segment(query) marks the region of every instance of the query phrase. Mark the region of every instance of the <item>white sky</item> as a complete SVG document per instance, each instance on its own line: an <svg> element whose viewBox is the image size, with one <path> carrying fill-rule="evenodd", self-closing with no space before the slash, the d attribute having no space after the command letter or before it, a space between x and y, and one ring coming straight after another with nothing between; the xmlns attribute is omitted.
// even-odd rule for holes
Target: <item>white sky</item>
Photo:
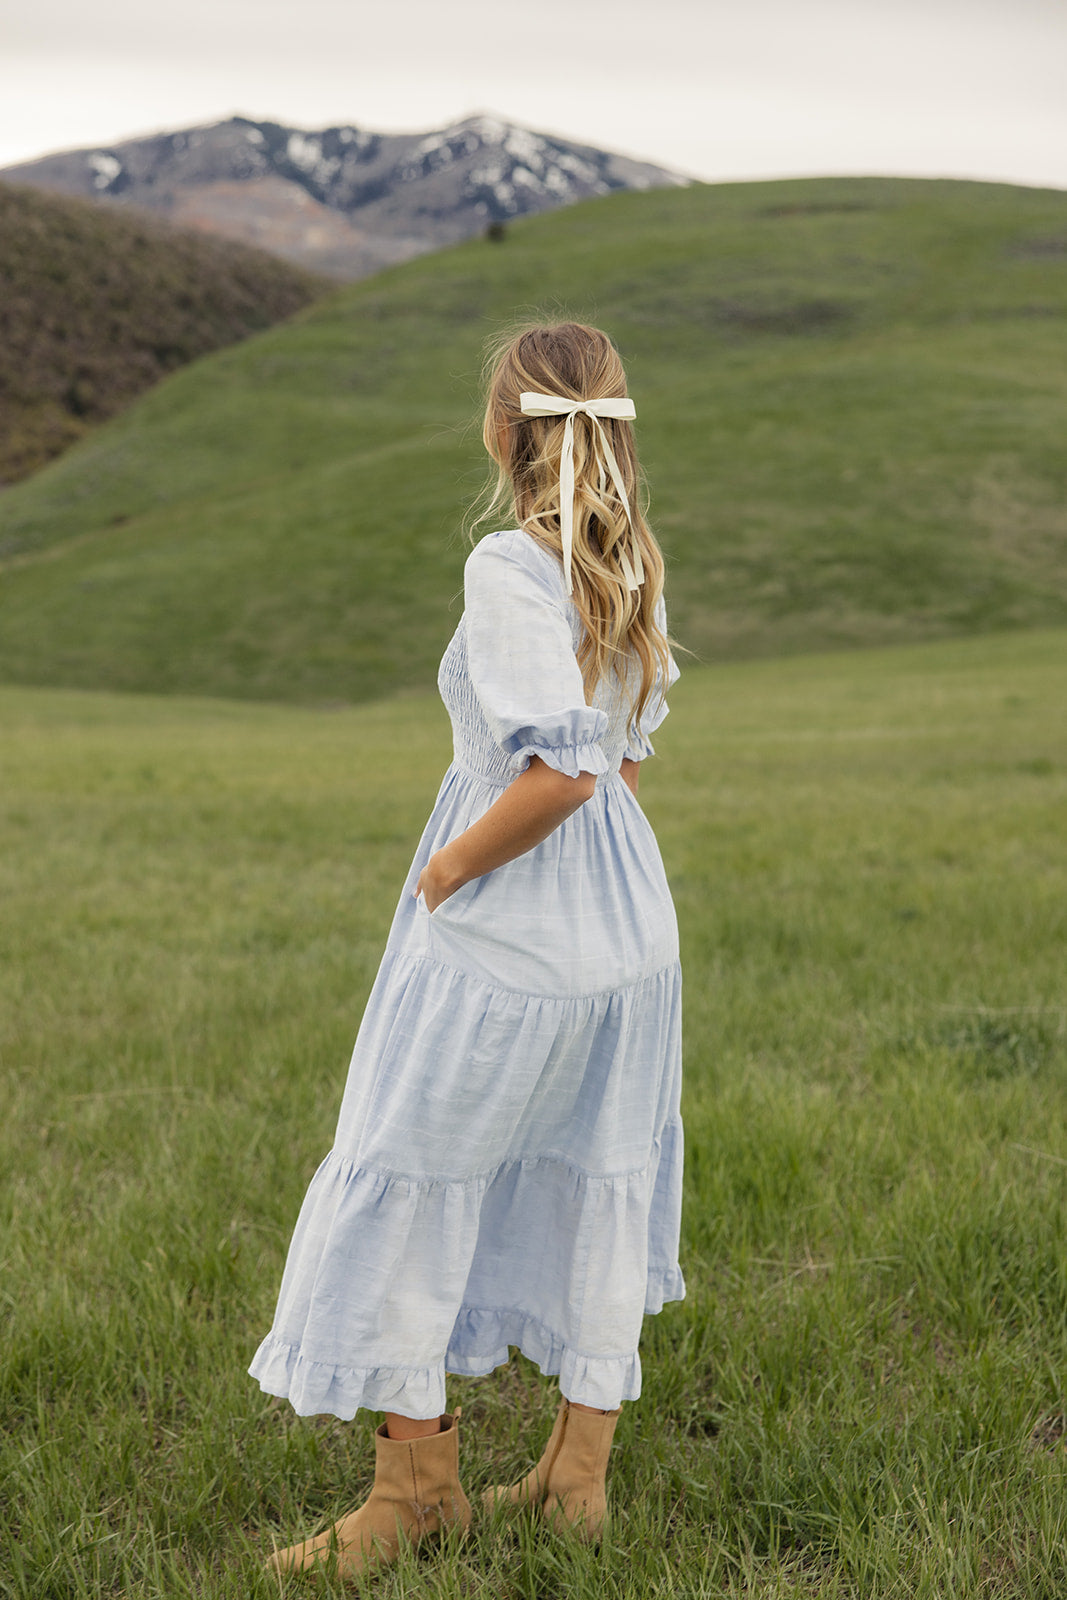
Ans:
<svg viewBox="0 0 1067 1600"><path fill-rule="evenodd" d="M1067 188L1067 0L533 0L184 0L170 7L138 0L0 0L0 165L62 149L242 114L314 128L345 121L378 131L429 129L477 110L652 160L710 180L853 172L986 178Z"/></svg>

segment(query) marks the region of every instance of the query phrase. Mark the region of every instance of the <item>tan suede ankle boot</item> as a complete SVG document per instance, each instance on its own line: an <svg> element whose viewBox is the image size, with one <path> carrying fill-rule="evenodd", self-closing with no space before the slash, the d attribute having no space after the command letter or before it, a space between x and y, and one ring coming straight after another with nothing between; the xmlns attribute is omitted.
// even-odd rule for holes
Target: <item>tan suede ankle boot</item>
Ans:
<svg viewBox="0 0 1067 1600"><path fill-rule="evenodd" d="M374 1485L365 1504L316 1537L273 1554L268 1566L278 1572L304 1571L318 1566L335 1571L340 1579L356 1579L376 1565L395 1561L402 1541L413 1545L449 1526L470 1527L471 1508L458 1479L458 1413L442 1416L440 1433L401 1442L389 1437L384 1423L375 1433L376 1460Z"/></svg>
<svg viewBox="0 0 1067 1600"><path fill-rule="evenodd" d="M483 1494L486 1507L536 1505L547 1522L569 1525L580 1537L593 1542L601 1537L605 1528L607 1508L605 1482L608 1456L621 1409L596 1414L576 1410L564 1399L543 1454L535 1466L516 1485L492 1487Z"/></svg>

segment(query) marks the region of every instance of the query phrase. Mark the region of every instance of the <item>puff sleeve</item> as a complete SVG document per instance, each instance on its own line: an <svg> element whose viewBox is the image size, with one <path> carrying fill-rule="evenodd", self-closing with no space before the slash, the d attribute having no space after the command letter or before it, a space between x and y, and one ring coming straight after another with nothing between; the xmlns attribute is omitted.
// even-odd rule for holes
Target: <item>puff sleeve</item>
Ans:
<svg viewBox="0 0 1067 1600"><path fill-rule="evenodd" d="M600 775L610 769L600 742L609 726L605 711L586 704L582 677L575 654L568 603L557 564L523 532L489 535L474 549L465 566L465 623L469 672L473 690L496 743L508 758L512 776L524 771L533 755L570 778L584 772Z"/></svg>
<svg viewBox="0 0 1067 1600"><path fill-rule="evenodd" d="M660 673L639 722L630 725L624 758L634 761L642 761L655 753L649 737L663 722L668 714L667 693L681 675L672 655L669 655L667 681L663 682ZM661 596L656 608L655 621L661 631L666 634L666 615L665 604Z"/></svg>

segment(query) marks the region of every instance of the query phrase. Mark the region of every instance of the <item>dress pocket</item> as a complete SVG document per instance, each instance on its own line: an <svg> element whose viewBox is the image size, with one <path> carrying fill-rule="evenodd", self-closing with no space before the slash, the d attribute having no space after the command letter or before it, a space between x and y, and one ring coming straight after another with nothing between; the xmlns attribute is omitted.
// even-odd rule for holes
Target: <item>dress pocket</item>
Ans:
<svg viewBox="0 0 1067 1600"><path fill-rule="evenodd" d="M461 912L477 892L480 879L475 877L459 887L428 914L432 922L447 921ZM425 906L424 896L420 898Z"/></svg>

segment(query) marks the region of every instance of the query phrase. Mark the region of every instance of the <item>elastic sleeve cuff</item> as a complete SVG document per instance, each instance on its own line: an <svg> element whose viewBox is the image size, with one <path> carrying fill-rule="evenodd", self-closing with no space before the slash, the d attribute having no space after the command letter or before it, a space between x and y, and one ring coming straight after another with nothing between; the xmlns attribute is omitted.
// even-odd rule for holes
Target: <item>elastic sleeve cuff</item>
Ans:
<svg viewBox="0 0 1067 1600"><path fill-rule="evenodd" d="M669 713L669 708L666 697L667 693L678 680L680 673L672 655L669 655L667 681L665 686L659 679L659 693L643 713L639 724L630 725L624 758L635 761L640 761L655 754L649 736L659 728ZM659 618L661 627L665 625L665 615Z"/></svg>
<svg viewBox="0 0 1067 1600"><path fill-rule="evenodd" d="M531 740L510 753L509 769L513 777L526 770L533 755L539 758L548 766L567 777L576 778L583 772L599 775L607 773L609 769L607 758L598 743L588 743L551 746Z"/></svg>
<svg viewBox="0 0 1067 1600"><path fill-rule="evenodd" d="M665 698L661 698L654 711L645 713L642 718L640 727L631 727L624 758L635 761L640 761L655 754L649 735L659 728L669 713L669 708Z"/></svg>
<svg viewBox="0 0 1067 1600"><path fill-rule="evenodd" d="M526 769L532 756L536 756L555 770L569 777L577 777L581 771L597 775L608 772L608 762L600 744L608 729L608 717L602 709L582 705L542 714L511 727L499 745L509 761L509 770L513 778Z"/></svg>

